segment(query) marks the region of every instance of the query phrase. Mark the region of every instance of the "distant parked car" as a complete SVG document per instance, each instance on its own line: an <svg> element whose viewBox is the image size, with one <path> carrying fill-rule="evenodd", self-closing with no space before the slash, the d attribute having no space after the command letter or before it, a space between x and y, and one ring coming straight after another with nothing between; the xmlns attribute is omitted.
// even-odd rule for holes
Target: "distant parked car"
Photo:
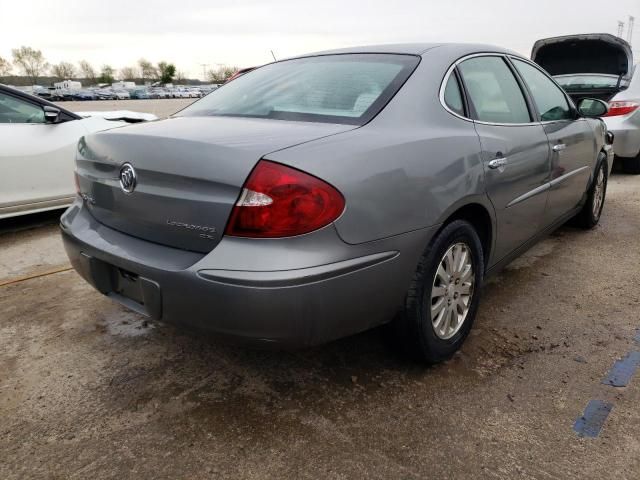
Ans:
<svg viewBox="0 0 640 480"><path fill-rule="evenodd" d="M135 90L130 90L129 94L131 99L147 99L151 98L148 91L145 89L133 89Z"/></svg>
<svg viewBox="0 0 640 480"><path fill-rule="evenodd" d="M97 89L93 91L98 100L115 100L116 96L112 89Z"/></svg>
<svg viewBox="0 0 640 480"><path fill-rule="evenodd" d="M604 118L608 128L615 136L613 148L616 155L622 162L623 169L628 173L640 174L640 67L633 64L632 48L626 41L610 34L579 34L538 40L534 45L532 52L532 59L550 73L559 84L563 87L576 103L586 97L597 98L609 102L609 112Z"/></svg>
<svg viewBox="0 0 640 480"><path fill-rule="evenodd" d="M99 98L97 96L93 91L89 90L81 90L79 91L71 92L70 96L72 100L79 101L86 101L95 100Z"/></svg>
<svg viewBox="0 0 640 480"><path fill-rule="evenodd" d="M130 93L125 90L114 90L114 94L118 100L126 100L130 99Z"/></svg>
<svg viewBox="0 0 640 480"><path fill-rule="evenodd" d="M0 218L60 208L71 203L76 193L73 180L74 164L73 159L79 138L86 134L124 125L129 121L138 121L155 118L154 116L140 115L133 112L93 112L90 117L85 118L39 97L0 84ZM108 120L103 117L109 117L115 120Z"/></svg>
<svg viewBox="0 0 640 480"><path fill-rule="evenodd" d="M251 71L256 69L258 67L249 67L241 69L240 69L227 79L225 83L227 83Z"/></svg>

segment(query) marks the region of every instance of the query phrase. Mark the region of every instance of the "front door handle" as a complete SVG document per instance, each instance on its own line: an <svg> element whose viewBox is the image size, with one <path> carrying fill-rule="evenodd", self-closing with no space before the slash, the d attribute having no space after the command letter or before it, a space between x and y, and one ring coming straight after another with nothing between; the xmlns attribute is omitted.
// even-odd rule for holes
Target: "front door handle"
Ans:
<svg viewBox="0 0 640 480"><path fill-rule="evenodd" d="M505 157L501 157L492 160L488 162L488 164L489 168L493 169L497 169L501 167L504 167L507 163L507 158Z"/></svg>
<svg viewBox="0 0 640 480"><path fill-rule="evenodd" d="M557 144L552 147L552 148L554 152L559 152L566 149L566 144L564 144L560 143L562 144Z"/></svg>

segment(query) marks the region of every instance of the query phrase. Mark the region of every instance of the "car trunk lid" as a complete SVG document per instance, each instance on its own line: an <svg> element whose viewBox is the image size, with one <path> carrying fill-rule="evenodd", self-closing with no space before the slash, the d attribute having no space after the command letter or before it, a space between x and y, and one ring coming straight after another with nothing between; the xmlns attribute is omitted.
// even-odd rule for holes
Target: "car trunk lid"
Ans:
<svg viewBox="0 0 640 480"><path fill-rule="evenodd" d="M570 96L576 101L586 97L608 101L625 86L623 80L630 76L633 66L633 56L631 46L621 38L608 34L580 34L542 39L535 42L532 50L531 59L542 67L553 76L581 74L615 75L618 79L614 86L593 88L583 87L573 89L569 86L564 86Z"/></svg>
<svg viewBox="0 0 640 480"><path fill-rule="evenodd" d="M625 76L629 74L633 65L633 56L631 46L621 38L608 34L583 34L549 38L536 41L532 50L531 58L553 76L566 74L587 73L593 73Z"/></svg>
<svg viewBox="0 0 640 480"><path fill-rule="evenodd" d="M161 244L202 253L212 250L220 240L232 209L247 177L260 158L269 153L291 146L356 128L349 125L225 117L177 117L158 122L145 123L98 133L84 137L79 145L76 163L80 194L90 212L99 222L124 233ZM124 164L130 164L135 171L136 185L131 193L125 192L121 186L120 175Z"/></svg>

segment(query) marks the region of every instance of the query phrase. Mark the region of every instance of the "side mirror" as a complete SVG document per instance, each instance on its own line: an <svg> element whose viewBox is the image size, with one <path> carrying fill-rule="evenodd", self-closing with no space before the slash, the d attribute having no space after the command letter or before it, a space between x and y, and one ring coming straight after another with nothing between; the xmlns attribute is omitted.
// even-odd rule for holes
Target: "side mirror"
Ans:
<svg viewBox="0 0 640 480"><path fill-rule="evenodd" d="M44 106L43 108L45 120L45 123L57 123L59 117L60 111L58 108L50 106Z"/></svg>
<svg viewBox="0 0 640 480"><path fill-rule="evenodd" d="M581 116L591 118L596 118L604 116L609 112L609 107L607 103L601 100L592 98L584 98L579 101L577 108Z"/></svg>

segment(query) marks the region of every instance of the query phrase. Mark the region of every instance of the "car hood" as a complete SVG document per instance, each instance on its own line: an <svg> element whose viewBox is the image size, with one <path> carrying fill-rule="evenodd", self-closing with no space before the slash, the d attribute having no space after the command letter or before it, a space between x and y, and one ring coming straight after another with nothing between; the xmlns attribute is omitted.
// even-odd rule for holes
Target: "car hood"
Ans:
<svg viewBox="0 0 640 480"><path fill-rule="evenodd" d="M130 123L135 123L139 122L157 120L158 116L147 113L120 110L118 111L96 111L76 112L76 114L84 118L93 117L98 117L113 121L124 121Z"/></svg>
<svg viewBox="0 0 640 480"><path fill-rule="evenodd" d="M608 74L626 76L631 72L633 65L633 56L631 46L621 38L608 34L599 34L578 34L542 39L535 42L532 50L531 59L542 67L551 75L586 73Z"/></svg>

